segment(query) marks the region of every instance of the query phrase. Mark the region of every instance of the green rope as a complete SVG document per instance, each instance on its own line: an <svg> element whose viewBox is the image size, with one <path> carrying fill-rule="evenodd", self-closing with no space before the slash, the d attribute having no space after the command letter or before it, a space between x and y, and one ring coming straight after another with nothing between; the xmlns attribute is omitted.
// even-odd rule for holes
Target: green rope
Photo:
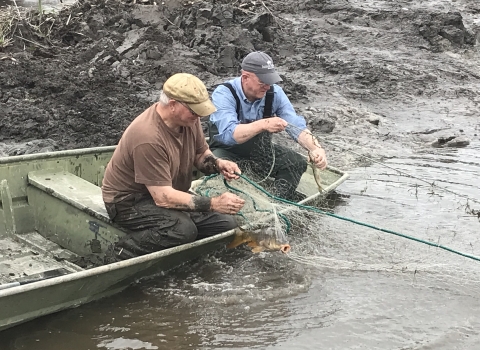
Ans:
<svg viewBox="0 0 480 350"><path fill-rule="evenodd" d="M467 254L439 244L424 240L397 232L379 227L352 219L331 213L327 212L311 206L307 206L284 199L273 195L242 174L236 174L249 183L269 197L273 199L287 204L296 206L303 209L309 210L325 215L366 227L398 236L434 247L436 247L447 251L476 261L480 261L480 258L473 255Z"/></svg>
<svg viewBox="0 0 480 350"><path fill-rule="evenodd" d="M278 216L285 222L286 226L286 233L288 234L290 231L291 227L291 223L289 219L282 213L277 213Z"/></svg>

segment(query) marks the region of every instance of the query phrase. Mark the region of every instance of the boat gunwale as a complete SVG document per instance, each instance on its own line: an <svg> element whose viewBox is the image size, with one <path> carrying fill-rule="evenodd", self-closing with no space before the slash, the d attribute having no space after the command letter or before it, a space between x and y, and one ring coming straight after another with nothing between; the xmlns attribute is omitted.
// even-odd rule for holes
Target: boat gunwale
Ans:
<svg viewBox="0 0 480 350"><path fill-rule="evenodd" d="M222 233L189 243L170 248L163 250L117 262L112 263L82 271L74 272L70 274L28 284L22 285L0 290L0 298L20 293L77 280L94 275L98 275L112 271L143 263L185 251L189 249L213 242L225 239L235 234L236 228ZM300 204L308 203L326 192L318 192L297 203ZM348 174L344 174L341 178L334 182L329 187L335 185L337 186L348 178ZM288 209L281 212L288 211Z"/></svg>
<svg viewBox="0 0 480 350"><path fill-rule="evenodd" d="M92 268L53 278L0 290L0 298L9 296L33 290L77 280L95 275L98 275L112 271L159 259L171 255L183 252L183 251L217 241L223 240L235 234L235 229L233 229L222 233L196 241L159 251L126 260ZM85 148L70 150L40 153L25 155L4 157L0 159L0 165L11 164L28 161L36 160L60 158L85 155L98 153L113 152L117 146L105 146L101 147ZM341 176L324 189L302 200L297 204L305 204L315 199L320 196L325 195L345 181L349 176L349 174L333 167L327 166L328 170Z"/></svg>
<svg viewBox="0 0 480 350"><path fill-rule="evenodd" d="M109 152L113 152L117 146L113 145L110 146L104 146L87 148L83 148L68 150L63 150L59 151L28 154L13 156L0 157L0 165L12 163L17 163L27 161L58 158L73 156L78 156L99 153ZM329 165L328 164L327 170L331 171L339 175L343 175L347 174L347 173Z"/></svg>
<svg viewBox="0 0 480 350"><path fill-rule="evenodd" d="M100 153L113 152L117 146L100 146L102 147L83 148L50 152L37 153L31 154L27 154L15 156L0 157L0 165L12 163L16 163L35 160L49 159L66 157L86 155Z"/></svg>
<svg viewBox="0 0 480 350"><path fill-rule="evenodd" d="M80 279L94 275L98 275L112 271L158 259L167 256L182 252L188 249L200 246L209 243L227 238L235 233L235 229L233 229L219 234L189 243L140 256L121 261L108 264L81 271L75 272L65 275L48 279L45 280L0 290L0 298L32 290L72 281Z"/></svg>

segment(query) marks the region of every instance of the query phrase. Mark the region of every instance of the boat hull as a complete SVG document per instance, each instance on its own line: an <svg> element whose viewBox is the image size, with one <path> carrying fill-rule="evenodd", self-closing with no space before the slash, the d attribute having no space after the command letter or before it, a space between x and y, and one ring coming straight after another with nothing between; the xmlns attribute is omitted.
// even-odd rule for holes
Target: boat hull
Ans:
<svg viewBox="0 0 480 350"><path fill-rule="evenodd" d="M231 241L234 234L233 230L216 236L203 239L188 244L135 258L91 269L16 287L0 290L0 331L35 318L87 303L119 292L143 277L159 275L168 270L204 255L224 248L227 243Z"/></svg>
<svg viewBox="0 0 480 350"><path fill-rule="evenodd" d="M103 206L99 206L99 187L106 167L115 147L101 147L30 155L0 158L0 331L38 317L90 302L119 292L140 279L149 276L160 276L166 271L217 250L222 249L231 242L235 234L234 230L187 244L123 261L95 267L71 263L93 244L86 244L101 234L113 245L117 230L104 214L99 213ZM58 169L77 179L78 184L94 190L96 209L75 205L80 197L78 191L55 192L50 188L43 188L39 182L35 188L35 179L41 182L43 172L54 174ZM302 177L298 190L306 196L305 204L329 193L347 179L348 174L329 166L321 175L321 187L310 168ZM65 271L62 275L24 282L23 277L45 276L48 271ZM108 244L102 244L96 247L102 255ZM200 179L203 174L193 169L194 179Z"/></svg>

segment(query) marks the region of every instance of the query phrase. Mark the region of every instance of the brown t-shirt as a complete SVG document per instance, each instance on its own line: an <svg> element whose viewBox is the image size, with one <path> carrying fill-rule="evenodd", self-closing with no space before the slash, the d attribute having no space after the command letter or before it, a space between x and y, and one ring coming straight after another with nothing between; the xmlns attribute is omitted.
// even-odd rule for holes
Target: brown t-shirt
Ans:
<svg viewBox="0 0 480 350"><path fill-rule="evenodd" d="M193 127L181 127L180 132L176 132L167 126L157 112L155 104L138 116L127 128L121 138L106 169L102 187L103 201L109 203L116 203L134 193L149 193L145 185L160 186L171 186L177 190L187 192L191 186L193 165L196 155L202 154L208 147L200 123L199 118Z"/></svg>

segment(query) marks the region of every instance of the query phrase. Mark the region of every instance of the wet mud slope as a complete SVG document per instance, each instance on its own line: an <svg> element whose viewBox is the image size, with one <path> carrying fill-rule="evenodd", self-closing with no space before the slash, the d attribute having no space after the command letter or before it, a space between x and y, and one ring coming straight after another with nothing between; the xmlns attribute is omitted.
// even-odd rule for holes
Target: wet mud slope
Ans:
<svg viewBox="0 0 480 350"><path fill-rule="evenodd" d="M441 146L456 139L452 146L465 146L477 136L480 95L479 44L480 36L480 3L475 0L441 1L348 1L344 0L258 1L201 1L191 2L169 1L140 4L99 0L83 0L55 15L31 16L21 21L14 21L11 27L12 43L0 50L0 154L11 155L42 151L116 144L122 132L131 120L156 100L162 84L171 74L182 71L195 74L212 86L238 74L242 57L253 50L264 50L272 55L284 80L282 85L300 113L306 117L312 129L325 137L332 136L378 150L375 144L388 141L401 148L404 142ZM472 131L455 129L456 117L470 118ZM435 119L448 118L448 127L435 129ZM333 159L341 150L327 144L327 148Z"/></svg>

